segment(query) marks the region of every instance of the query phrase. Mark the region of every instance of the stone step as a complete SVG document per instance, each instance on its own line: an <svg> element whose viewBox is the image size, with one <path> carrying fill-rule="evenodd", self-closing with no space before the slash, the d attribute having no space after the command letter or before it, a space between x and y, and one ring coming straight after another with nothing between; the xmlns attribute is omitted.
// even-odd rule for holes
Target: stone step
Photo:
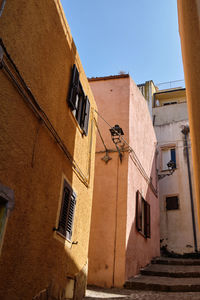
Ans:
<svg viewBox="0 0 200 300"><path fill-rule="evenodd" d="M175 292L199 292L200 290L200 278L179 278L161 277L151 276L139 275L135 277L128 280L125 284L125 288L137 290L149 290L156 291Z"/></svg>
<svg viewBox="0 0 200 300"><path fill-rule="evenodd" d="M177 265L153 264L144 268L140 271L142 275L157 276L165 277L184 278L190 277L191 278L200 278L200 266L198 265Z"/></svg>
<svg viewBox="0 0 200 300"><path fill-rule="evenodd" d="M173 258L165 257L162 257L158 258L154 258L151 262L152 264L156 264L173 265L189 265L193 266L198 265L200 266L200 259L183 258Z"/></svg>

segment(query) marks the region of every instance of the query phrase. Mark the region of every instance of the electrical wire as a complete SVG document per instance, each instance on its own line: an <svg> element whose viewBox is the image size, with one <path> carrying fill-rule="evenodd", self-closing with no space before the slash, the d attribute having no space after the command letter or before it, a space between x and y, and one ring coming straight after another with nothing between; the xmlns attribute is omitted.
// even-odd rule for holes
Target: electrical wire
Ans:
<svg viewBox="0 0 200 300"><path fill-rule="evenodd" d="M151 187L153 192L157 195L157 191L156 190L153 186L152 181L151 183L151 178L148 176L141 163L134 150L133 149L124 138L120 135L120 137L119 138L128 146L130 157L133 162L143 177L150 186ZM118 135L120 134L104 119L104 117L96 110L94 110L103 121L111 128L112 128L114 132Z"/></svg>
<svg viewBox="0 0 200 300"><path fill-rule="evenodd" d="M42 109L32 93L29 87L27 86L20 73L12 59L8 53L5 46L4 45L2 39L0 39L0 44L9 62L13 68L16 76L18 77L16 79L15 77L7 64L5 63L4 58L1 59L0 64L1 69L5 71L9 78L11 79L18 91L24 99L29 105L32 110L40 121L42 120L44 125L49 131L56 141L63 152L71 163L72 167L76 174L79 178L85 185L87 188L89 185L89 177L88 175L88 179L83 173L78 165L69 152L67 148L57 132L46 114ZM90 166L88 171L89 172L90 170Z"/></svg>

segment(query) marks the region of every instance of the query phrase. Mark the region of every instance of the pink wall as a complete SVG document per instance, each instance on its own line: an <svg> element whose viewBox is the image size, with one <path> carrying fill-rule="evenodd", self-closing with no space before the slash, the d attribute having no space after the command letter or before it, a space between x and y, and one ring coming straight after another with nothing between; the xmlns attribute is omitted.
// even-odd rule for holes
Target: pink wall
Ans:
<svg viewBox="0 0 200 300"><path fill-rule="evenodd" d="M149 185L140 173L138 169L129 157L128 168L128 186L127 209L126 247L126 279L137 274L141 268L150 262L151 258L160 255L160 227L159 222L160 214L158 197L157 199ZM145 100L132 79L130 79L130 99L129 122L129 143L134 150L149 178L152 177L152 183L156 189L156 167L155 162L156 138L147 104ZM151 238L149 239L144 238L136 229L136 190L140 191L144 199L150 204L151 220Z"/></svg>
<svg viewBox="0 0 200 300"><path fill-rule="evenodd" d="M126 220L126 213L128 158L126 153L121 164L119 161L118 153L115 152L108 155L113 158L106 165L102 158L106 153L96 153L94 190L93 199L89 254L89 262L88 283L96 285L109 287L113 286L122 286L124 282L125 270ZM129 133L128 117L129 113L129 78L120 79L106 80L90 82L92 90L97 101L98 109L99 113L113 126L117 123L122 127L127 138ZM108 149L116 150L112 141L108 125L98 117L98 126ZM96 151L103 151L104 147L97 133L97 146Z"/></svg>
<svg viewBox="0 0 200 300"><path fill-rule="evenodd" d="M127 278L137 273L140 266L146 265L153 256L159 255L159 206L157 198L153 195L146 182L138 171L134 164L130 159L128 152L124 152L122 163L119 160L118 152L108 153L112 159L106 165L102 158L106 153L98 153L105 150L101 140L97 133L97 141L94 190L89 251L89 266L88 283L100 286L104 286L108 287L115 286L121 287ZM156 169L152 166L154 152L156 139L145 99L143 97L129 76L122 75L115 78L106 78L99 80L91 81L90 84L95 97L99 112L111 126L118 124L122 127L126 141L132 146L140 158L145 170L149 174ZM147 240L136 231L135 226L135 195L137 188L141 191L144 198L151 203L151 208L152 222L152 236L151 240ZM108 125L98 116L98 125L107 148L113 150L117 150L111 139Z"/></svg>

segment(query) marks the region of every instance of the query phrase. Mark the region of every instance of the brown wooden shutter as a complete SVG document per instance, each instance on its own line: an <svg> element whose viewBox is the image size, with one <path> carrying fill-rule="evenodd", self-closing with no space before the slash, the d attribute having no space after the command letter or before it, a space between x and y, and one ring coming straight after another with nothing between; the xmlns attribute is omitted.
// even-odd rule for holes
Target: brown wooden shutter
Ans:
<svg viewBox="0 0 200 300"><path fill-rule="evenodd" d="M72 110L75 110L76 108L76 104L78 95L79 85L79 73L77 68L75 64L73 66L72 74L72 78L70 91L68 101L68 103Z"/></svg>
<svg viewBox="0 0 200 300"><path fill-rule="evenodd" d="M70 205L68 213L68 216L66 230L66 238L70 240L71 240L73 226L74 216L76 201L76 194L73 192L72 191L70 198L71 198Z"/></svg>
<svg viewBox="0 0 200 300"><path fill-rule="evenodd" d="M141 195L139 191L137 191L136 194L136 227L138 231L142 231L142 217L141 219L142 213L142 199Z"/></svg>
<svg viewBox="0 0 200 300"><path fill-rule="evenodd" d="M85 100L84 115L83 124L83 128L82 128L85 135L87 136L88 132L89 117L90 115L90 103L88 98L86 95Z"/></svg>
<svg viewBox="0 0 200 300"><path fill-rule="evenodd" d="M64 182L63 196L60 214L58 229L58 231L68 239L71 240L73 225L74 216L76 200L76 195L73 191L69 184L65 181Z"/></svg>
<svg viewBox="0 0 200 300"><path fill-rule="evenodd" d="M150 238L151 233L150 230L150 206L145 200L144 214L146 215L144 216L145 222L145 226L144 231L145 231L144 233L147 238Z"/></svg>

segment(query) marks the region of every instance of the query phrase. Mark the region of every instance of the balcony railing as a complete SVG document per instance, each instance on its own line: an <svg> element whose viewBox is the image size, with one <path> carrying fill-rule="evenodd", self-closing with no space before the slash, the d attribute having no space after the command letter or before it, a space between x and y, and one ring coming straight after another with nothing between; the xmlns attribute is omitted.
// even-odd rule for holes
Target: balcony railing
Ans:
<svg viewBox="0 0 200 300"><path fill-rule="evenodd" d="M162 90L164 90L176 88L185 88L185 82L183 78L182 80L170 81L169 82L157 83L156 86L158 87L159 91Z"/></svg>

